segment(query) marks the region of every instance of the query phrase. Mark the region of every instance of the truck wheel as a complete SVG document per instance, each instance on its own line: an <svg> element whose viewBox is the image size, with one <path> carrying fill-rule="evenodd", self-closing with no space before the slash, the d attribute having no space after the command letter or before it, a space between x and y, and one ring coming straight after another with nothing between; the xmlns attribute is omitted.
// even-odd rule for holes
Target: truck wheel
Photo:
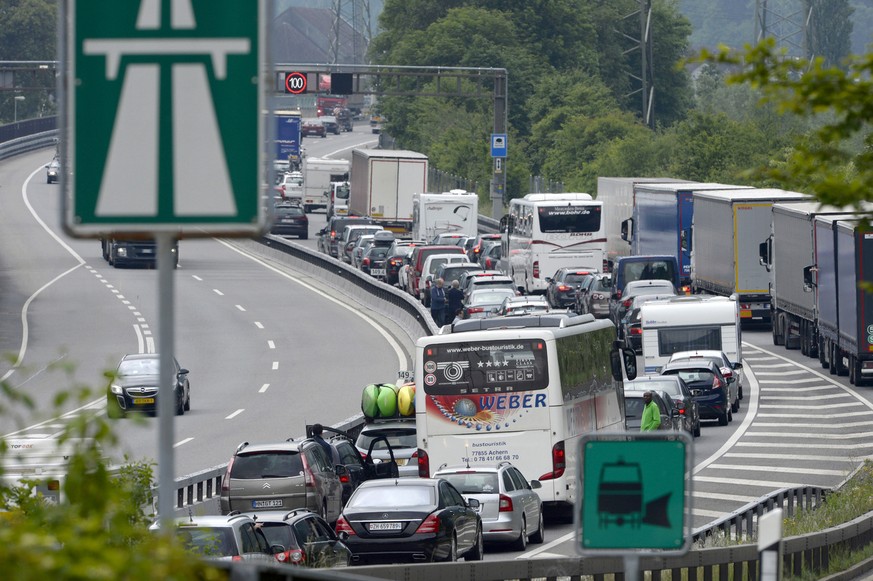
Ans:
<svg viewBox="0 0 873 581"><path fill-rule="evenodd" d="M781 322L782 316L778 312L771 322L772 329L773 343L776 347L784 344L784 335L780 335L782 328Z"/></svg>
<svg viewBox="0 0 873 581"><path fill-rule="evenodd" d="M826 347L824 340L819 337L817 345L818 358L821 366L824 369L828 368L828 365Z"/></svg>
<svg viewBox="0 0 873 581"><path fill-rule="evenodd" d="M791 331L792 326L791 321L791 315L785 315L781 318L782 324L782 332L785 348L789 350L795 350L799 348L799 337L792 336Z"/></svg>
<svg viewBox="0 0 873 581"><path fill-rule="evenodd" d="M849 372L849 380L851 385L856 385L856 361L855 357L850 355L848 364Z"/></svg>
<svg viewBox="0 0 873 581"><path fill-rule="evenodd" d="M835 346L829 341L827 342L828 362L828 367L830 375L836 375L837 371L835 359Z"/></svg>

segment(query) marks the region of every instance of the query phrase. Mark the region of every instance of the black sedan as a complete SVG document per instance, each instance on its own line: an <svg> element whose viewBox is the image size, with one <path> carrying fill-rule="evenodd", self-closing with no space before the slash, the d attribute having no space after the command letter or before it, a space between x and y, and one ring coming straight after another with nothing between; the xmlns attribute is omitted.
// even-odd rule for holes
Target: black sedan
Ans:
<svg viewBox="0 0 873 581"><path fill-rule="evenodd" d="M368 248L363 255L360 268L364 273L369 274L375 278L382 280L386 280L386 266L388 247L374 245Z"/></svg>
<svg viewBox="0 0 873 581"><path fill-rule="evenodd" d="M151 353L145 354L128 354L122 358L109 386L107 396L107 412L112 416L118 416L130 411L143 411L153 413L157 412L157 402L159 390L160 355ZM174 392L174 408L176 416L190 410L190 388L188 378L189 370L180 366L177 360L173 357L172 364L175 379Z"/></svg>
<svg viewBox="0 0 873 581"><path fill-rule="evenodd" d="M350 564L351 552L322 517L306 509L299 509L292 511L266 511L243 513L253 518L271 546L280 545L286 550L275 555L277 561L281 563L316 568L345 567Z"/></svg>
<svg viewBox="0 0 873 581"><path fill-rule="evenodd" d="M365 482L353 493L336 524L336 531L353 553L352 564L410 562L455 561L462 556L467 560L481 560L484 552L481 520L477 511L479 503L475 498L466 502L457 489L444 479L399 478L386 480L373 480Z"/></svg>
<svg viewBox="0 0 873 581"><path fill-rule="evenodd" d="M548 284L545 292L546 298L552 308L570 308L575 306L577 286L578 288L586 278L598 273L598 271L584 268L561 268L556 271L554 275L545 279Z"/></svg>
<svg viewBox="0 0 873 581"><path fill-rule="evenodd" d="M309 221L302 207L298 204L285 202L278 202L275 206L275 218L269 233L284 236L296 236L300 239L308 239Z"/></svg>

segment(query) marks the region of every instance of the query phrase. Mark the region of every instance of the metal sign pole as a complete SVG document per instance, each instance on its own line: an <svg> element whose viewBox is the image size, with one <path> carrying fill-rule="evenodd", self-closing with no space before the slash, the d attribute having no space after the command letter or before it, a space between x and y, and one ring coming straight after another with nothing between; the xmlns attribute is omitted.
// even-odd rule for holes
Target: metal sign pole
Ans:
<svg viewBox="0 0 873 581"><path fill-rule="evenodd" d="M174 276L175 258L172 251L175 244L174 234L167 232L156 233L158 276L158 352L160 356L160 375L158 401L158 514L162 530L169 531L172 523L174 501L174 424L175 404L174 389L176 381L173 362L174 352Z"/></svg>
<svg viewBox="0 0 873 581"><path fill-rule="evenodd" d="M782 558L781 549L783 512L780 507L759 518L758 529L758 548L760 559L760 581L778 581L781 577L781 564Z"/></svg>
<svg viewBox="0 0 873 581"><path fill-rule="evenodd" d="M640 560L638 555L632 554L628 554L623 557L624 573L624 577L625 581L641 581L640 572Z"/></svg>

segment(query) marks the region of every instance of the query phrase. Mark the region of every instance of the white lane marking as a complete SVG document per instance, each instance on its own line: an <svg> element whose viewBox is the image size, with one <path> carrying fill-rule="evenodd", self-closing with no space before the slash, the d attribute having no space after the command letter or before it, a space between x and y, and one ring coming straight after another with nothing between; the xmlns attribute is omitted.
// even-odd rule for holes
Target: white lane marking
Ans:
<svg viewBox="0 0 873 581"><path fill-rule="evenodd" d="M196 275L191 275L192 277L193 278L198 281L203 281L203 280L200 276Z"/></svg>
<svg viewBox="0 0 873 581"><path fill-rule="evenodd" d="M262 385L263 386L259 389L259 393L265 393L270 386L270 384L268 383L266 383Z"/></svg>
<svg viewBox="0 0 873 581"><path fill-rule="evenodd" d="M346 147L327 153L322 157L328 158L339 153L352 149L361 148L362 146L371 144L378 143L378 138L373 140L369 140L361 143Z"/></svg>
<svg viewBox="0 0 873 581"><path fill-rule="evenodd" d="M145 341L139 325L133 325L135 333L137 338L138 350L139 354L144 352L144 345Z"/></svg>
<svg viewBox="0 0 873 581"><path fill-rule="evenodd" d="M827 399L835 399L837 398L842 399L852 397L848 394L843 393L812 395L798 395L794 396L786 395L770 395L768 389L765 396L767 400L787 400L804 402L805 401L819 401Z"/></svg>
<svg viewBox="0 0 873 581"><path fill-rule="evenodd" d="M264 329L264 325L261 323L257 321L255 321L254 324L257 328L262 329Z"/></svg>
<svg viewBox="0 0 873 581"><path fill-rule="evenodd" d="M240 409L239 409L227 416L226 417L225 419L231 419L242 413L244 410L244 408Z"/></svg>
<svg viewBox="0 0 873 581"><path fill-rule="evenodd" d="M692 494L693 497L731 501L746 503L758 500L759 497L727 494L699 491L694 491ZM719 516L723 516L723 514L719 514Z"/></svg>
<svg viewBox="0 0 873 581"><path fill-rule="evenodd" d="M268 348L272 350L276 348L275 343L273 340L267 340Z"/></svg>
<svg viewBox="0 0 873 581"><path fill-rule="evenodd" d="M787 387L783 388L773 387L768 387L766 391L768 395L775 392L782 393L799 393L834 389L832 385L818 385L817 386L797 387Z"/></svg>
<svg viewBox="0 0 873 581"><path fill-rule="evenodd" d="M763 379L759 380L759 384L782 384L786 382L776 379ZM819 381L815 378L806 378L802 379L792 379L790 383L810 383Z"/></svg>
<svg viewBox="0 0 873 581"><path fill-rule="evenodd" d="M762 408L770 408L802 410L833 409L855 407L859 406L857 402L852 402L850 403L829 404L823 405L807 405L809 406L777 404L779 405L760 404Z"/></svg>
<svg viewBox="0 0 873 581"><path fill-rule="evenodd" d="M814 434L798 432L799 433L771 432L754 432L750 431L747 435L757 437L786 437L804 439L815 439L838 440L845 440L861 438L873 438L873 432L863 432L848 434Z"/></svg>
<svg viewBox="0 0 873 581"><path fill-rule="evenodd" d="M239 305L235 305L235 306L238 310L242 312L246 312L246 310L243 306Z"/></svg>
<svg viewBox="0 0 873 581"><path fill-rule="evenodd" d="M786 467L770 466L746 465L720 464L714 463L709 466L709 469L740 470L751 472L761 471L771 473L780 473L793 474L798 472L798 468L793 466ZM817 469L811 468L804 468L803 471L806 475L841 476L846 474L846 470Z"/></svg>
<svg viewBox="0 0 873 581"><path fill-rule="evenodd" d="M191 437L188 437L178 442L173 445L173 448L176 448L185 444L193 440L195 438Z"/></svg>
<svg viewBox="0 0 873 581"><path fill-rule="evenodd" d="M798 426L797 422L793 421L788 421L784 422L759 422L755 424L756 428L765 428L786 427L805 430L816 429L831 429L854 428L866 426L873 426L873 421L842 423L824 423L804 422L802 426ZM805 418L814 419L819 419L819 416L811 414Z"/></svg>
<svg viewBox="0 0 873 581"><path fill-rule="evenodd" d="M272 364L272 370L277 370L279 367L279 363L278 361L274 361Z"/></svg>
<svg viewBox="0 0 873 581"><path fill-rule="evenodd" d="M398 359L398 369L410 369L411 365L408 361L406 353L396 339L384 329L374 320L360 310L346 303L328 295L322 292L308 283L265 262L259 258L250 254L243 250L235 247L225 241L217 238L216 240L230 249L269 269L283 277L295 282L317 294L321 297L332 302L359 317L375 329L386 341L393 348Z"/></svg>
<svg viewBox="0 0 873 581"><path fill-rule="evenodd" d="M224 295L220 290L216 289L212 289L213 291L214 292L220 296L224 296Z"/></svg>
<svg viewBox="0 0 873 581"><path fill-rule="evenodd" d="M769 364L765 366L765 369L790 368L794 367L794 363L779 363L777 364ZM764 358L750 358L753 360L759 360L763 359L770 360L775 359L771 357L766 357ZM758 371L757 374L768 373L766 372Z"/></svg>
<svg viewBox="0 0 873 581"><path fill-rule="evenodd" d="M764 487L773 489L784 488L793 488L807 485L795 482L784 482L764 480L753 480L745 478L739 479L708 477L695 477L696 481L720 484L726 484L738 486L747 486Z"/></svg>
<svg viewBox="0 0 873 581"><path fill-rule="evenodd" d="M809 444L802 442L793 443L773 442L739 442L736 446L763 448L794 448L804 450L809 450ZM873 448L873 441L870 442L835 444L815 443L815 450L823 449L844 450Z"/></svg>
<svg viewBox="0 0 873 581"><path fill-rule="evenodd" d="M859 411L855 412L851 412L830 414L818 414L813 416L812 414L786 414L764 413L759 413L758 418L773 418L777 419L781 418L788 419L792 418L803 419L813 417L820 419L832 419L854 417L862 416L869 417L870 413L867 411Z"/></svg>
<svg viewBox="0 0 873 581"><path fill-rule="evenodd" d="M768 454L746 453L733 452L725 454L725 457L736 458L756 459L777 460L784 460L786 456L783 454ZM838 457L822 455L795 455L791 455L792 460L826 462L837 460L844 460Z"/></svg>
<svg viewBox="0 0 873 581"><path fill-rule="evenodd" d="M806 371L802 370L783 371L779 370L775 371L768 371L775 367L782 367L787 365L780 364L778 365L767 365L765 370L758 371L756 372L758 376L768 375L789 376L802 375L806 374Z"/></svg>

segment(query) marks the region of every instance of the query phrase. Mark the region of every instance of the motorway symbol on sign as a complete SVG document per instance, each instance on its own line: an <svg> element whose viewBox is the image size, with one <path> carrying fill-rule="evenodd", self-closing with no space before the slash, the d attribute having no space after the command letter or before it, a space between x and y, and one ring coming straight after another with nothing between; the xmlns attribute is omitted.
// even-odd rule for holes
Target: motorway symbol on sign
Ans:
<svg viewBox="0 0 873 581"><path fill-rule="evenodd" d="M73 79L66 98L68 137L66 151L72 170L65 226L76 236L114 231L136 232L179 231L189 236L221 234L251 235L263 229L266 219L260 198L263 167L263 94L261 63L263 59L265 1L216 0L191 4L193 0L146 0L108 3L97 0L70 0L68 61Z"/></svg>
<svg viewBox="0 0 873 581"><path fill-rule="evenodd" d="M507 157L507 134L492 134L491 139L491 156L504 158Z"/></svg>
<svg viewBox="0 0 873 581"><path fill-rule="evenodd" d="M583 436L580 444L577 488L581 493L578 537L580 550L585 554L623 554L647 549L661 553L679 554L688 550L687 524L690 507L686 501L690 496L690 480L687 476L691 442L685 433L671 432L666 436L635 433Z"/></svg>

